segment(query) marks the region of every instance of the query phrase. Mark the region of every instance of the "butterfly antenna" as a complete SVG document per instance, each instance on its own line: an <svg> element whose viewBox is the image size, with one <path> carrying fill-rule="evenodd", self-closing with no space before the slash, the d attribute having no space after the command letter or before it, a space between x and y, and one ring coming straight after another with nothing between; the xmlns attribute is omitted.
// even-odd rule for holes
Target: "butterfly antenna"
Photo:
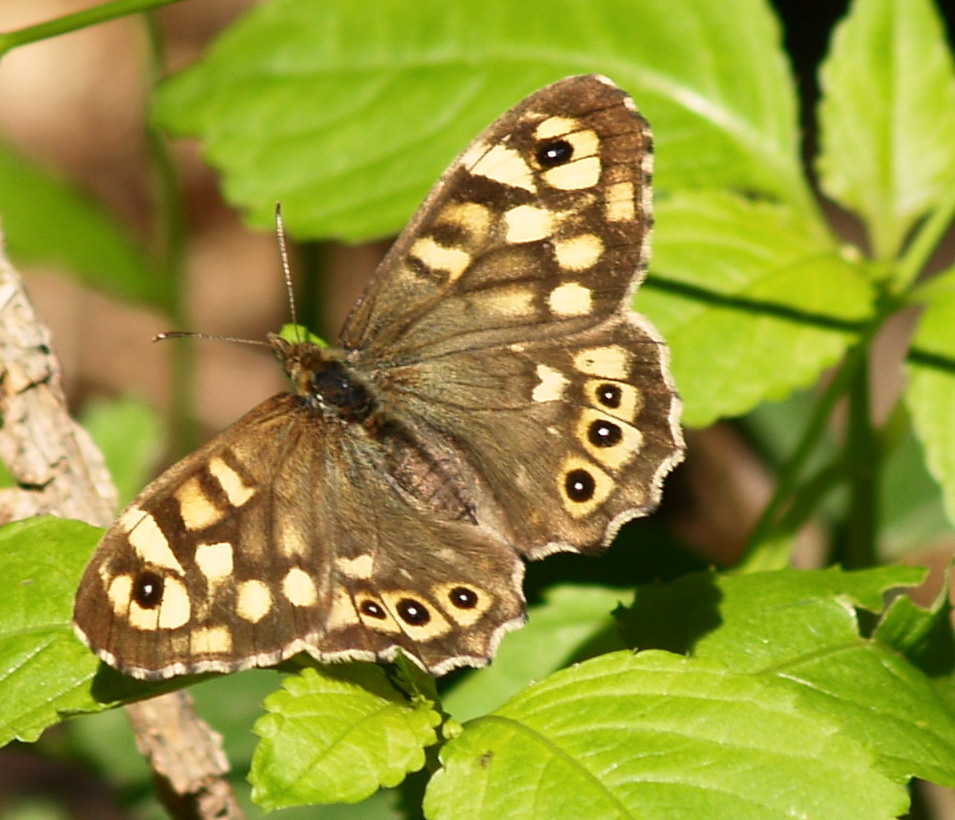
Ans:
<svg viewBox="0 0 955 820"><path fill-rule="evenodd" d="M196 338L237 343L258 346L271 347L270 343L259 340L254 340L189 331L167 331L156 334L152 341L161 341L173 338Z"/></svg>
<svg viewBox="0 0 955 820"><path fill-rule="evenodd" d="M285 283L289 305L292 323L296 328L296 334L300 333L297 317L286 238L283 220L281 210L281 203L276 203L275 214L276 226Z"/></svg>

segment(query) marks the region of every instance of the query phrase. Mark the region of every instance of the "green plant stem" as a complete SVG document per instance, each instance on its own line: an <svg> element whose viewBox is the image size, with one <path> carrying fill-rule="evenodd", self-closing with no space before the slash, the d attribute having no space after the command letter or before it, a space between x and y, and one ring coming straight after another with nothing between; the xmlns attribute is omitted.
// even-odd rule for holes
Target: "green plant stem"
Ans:
<svg viewBox="0 0 955 820"><path fill-rule="evenodd" d="M163 293L165 306L176 330L187 330L189 321L184 284L186 257L186 234L178 176L165 134L149 120L147 111L146 137L153 179L152 191L155 226L155 254L158 270L164 284ZM173 342L171 350L172 364L173 403L171 421L174 454L178 456L195 449L199 441L194 404L195 353L193 339L183 338ZM150 92L159 84L163 73L163 48L161 32L153 14L145 14L144 19L149 44L148 59L148 79Z"/></svg>
<svg viewBox="0 0 955 820"><path fill-rule="evenodd" d="M848 389L854 375L867 356L869 334L866 334L848 353L816 404L811 417L795 450L780 471L775 492L767 505L749 537L739 569L744 572L762 564L757 554L760 544L768 539L774 530L779 512L796 488L799 476L807 460L823 434L837 402Z"/></svg>
<svg viewBox="0 0 955 820"><path fill-rule="evenodd" d="M181 0L114 0L97 6L13 31L0 33L0 57L18 46L38 41L138 12L180 1Z"/></svg>
<svg viewBox="0 0 955 820"><path fill-rule="evenodd" d="M947 198L932 212L919 229L900 260L892 277L893 285L901 292L909 290L914 284L955 217L955 187L949 191Z"/></svg>
<svg viewBox="0 0 955 820"><path fill-rule="evenodd" d="M876 546L878 515L878 479L882 456L882 447L871 420L870 381L867 357L853 375L848 393L848 423L843 460L850 485L850 502L847 537L841 557L844 567L852 569L874 566L876 559Z"/></svg>

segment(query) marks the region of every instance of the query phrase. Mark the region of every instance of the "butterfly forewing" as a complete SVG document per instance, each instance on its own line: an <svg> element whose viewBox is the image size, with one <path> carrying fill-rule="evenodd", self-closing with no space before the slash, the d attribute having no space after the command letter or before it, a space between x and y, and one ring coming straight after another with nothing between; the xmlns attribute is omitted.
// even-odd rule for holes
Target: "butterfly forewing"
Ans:
<svg viewBox="0 0 955 820"><path fill-rule="evenodd" d="M377 272L343 329L341 351L270 337L294 389L270 399L149 485L108 531L83 576L74 609L77 632L105 661L135 676L154 678L273 664L303 649L319 660L392 660L400 650L436 675L462 664L484 665L504 633L523 622L522 559L560 550L589 550L606 544L623 522L656 506L663 477L682 456L678 401L669 375L665 345L648 321L631 311L630 300L646 269L650 227L651 134L625 93L603 77L572 77L540 90L488 127L442 177Z"/></svg>

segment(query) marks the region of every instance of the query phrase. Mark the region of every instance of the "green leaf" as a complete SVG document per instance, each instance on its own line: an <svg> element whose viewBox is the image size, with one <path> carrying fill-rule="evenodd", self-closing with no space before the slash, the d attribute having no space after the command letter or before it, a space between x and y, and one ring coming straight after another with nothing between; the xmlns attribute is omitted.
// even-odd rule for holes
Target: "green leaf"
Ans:
<svg viewBox="0 0 955 820"><path fill-rule="evenodd" d="M856 328L871 314L874 294L858 263L845 258L833 239L815 220L786 204L757 201L727 192L683 192L658 202L651 277L638 292L634 308L650 317L671 347L674 377L685 404L684 421L688 426L706 426L719 417L743 414L765 400L777 400L815 380L823 369L837 360L856 336Z"/></svg>
<svg viewBox="0 0 955 820"><path fill-rule="evenodd" d="M173 688L173 684L157 685L134 681L106 668L74 635L72 627L72 603L79 577L102 531L77 521L45 517L14 523L0 529L0 701L0 746L15 738L27 741L36 740L44 729L62 720L65 714L102 710L122 701L133 700Z"/></svg>
<svg viewBox="0 0 955 820"><path fill-rule="evenodd" d="M62 266L88 284L113 294L165 308L170 303L169 283L162 280L124 226L93 199L28 162L5 144L0 143L0 212L4 234L11 257L20 264L41 264Z"/></svg>
<svg viewBox="0 0 955 820"><path fill-rule="evenodd" d="M830 53L819 72L823 95L819 110L822 150L818 160L821 186L829 196L860 215L867 224L871 244L879 258L895 255L918 218L933 208L955 185L955 74L942 20L932 0L854 0L848 15L835 30Z"/></svg>
<svg viewBox="0 0 955 820"><path fill-rule="evenodd" d="M815 572L791 570L725 577L708 574L689 575L674 583L639 590L635 606L622 617L622 630L633 645L691 650L695 657L726 663L733 671L768 675L792 687L805 704L844 722L844 730L877 754L884 770L901 783L913 774L947 785L955 785L955 713L922 670L930 665L925 648L947 655L951 640L951 624L940 625L948 634L934 633L931 644L916 641L914 626L906 640L921 651L918 667L891 646L860 636L856 608L880 612L885 591L893 587L919 584L926 572L916 567L890 566L850 573L837 568ZM885 634L900 635L898 625L888 628Z"/></svg>
<svg viewBox="0 0 955 820"><path fill-rule="evenodd" d="M491 666L470 673L442 697L443 708L457 720L463 722L490 711L521 691L530 683L547 675L573 658L582 646L612 630L615 636L614 622L611 613L630 594L602 587L560 586L548 591L545 603L529 608L527 625L518 631L506 634Z"/></svg>
<svg viewBox="0 0 955 820"><path fill-rule="evenodd" d="M840 733L838 721L803 707L790 691L750 675L732 673L718 664L653 651L634 655L628 652L611 653L556 673L522 693L492 715L469 723L464 733L441 749L442 769L430 780L424 810L431 820L524 817L677 818L704 817L711 819L856 818L870 820L895 817L906 809L906 793L878 770L871 755L858 743Z"/></svg>
<svg viewBox="0 0 955 820"><path fill-rule="evenodd" d="M945 507L949 520L955 524L955 428L952 410L955 406L955 335L951 332L955 324L955 269L950 269L919 290L917 295L926 305L915 336L908 366L909 381L905 393L905 401L911 415L914 428L924 448L927 467L942 488Z"/></svg>
<svg viewBox="0 0 955 820"><path fill-rule="evenodd" d="M408 773L420 769L425 763L424 748L437 742L434 729L442 719L429 700L418 699L411 704L389 684L381 667L370 664L351 664L346 666L326 667L319 671L308 668L284 681L283 688L265 699L266 714L256 723L255 732L263 738L253 758L250 779L253 785L253 800L267 810L309 803L357 802L373 794L380 786L391 787L401 782Z"/></svg>
<svg viewBox="0 0 955 820"><path fill-rule="evenodd" d="M124 507L132 500L154 474L163 449L163 427L156 411L149 403L133 397L109 400L96 399L89 402L84 408L82 423L102 452L118 492L120 507Z"/></svg>
<svg viewBox="0 0 955 820"><path fill-rule="evenodd" d="M464 0L424 0L412 4L399 0L277 0L256 8L226 32L200 62L167 82L159 95L155 118L177 134L200 136L209 160L222 171L228 201L247 211L252 225L272 226L275 201L281 201L287 225L298 238L337 237L357 241L394 233L402 226L447 164L490 122L536 88L567 75L602 71L630 91L655 127L659 149L658 184L665 188L682 185L736 186L813 207L800 170L794 88L780 44L780 29L765 0L686 0L678 4L663 0L577 2L553 0L544 14L531 0L487 0L478 5Z"/></svg>

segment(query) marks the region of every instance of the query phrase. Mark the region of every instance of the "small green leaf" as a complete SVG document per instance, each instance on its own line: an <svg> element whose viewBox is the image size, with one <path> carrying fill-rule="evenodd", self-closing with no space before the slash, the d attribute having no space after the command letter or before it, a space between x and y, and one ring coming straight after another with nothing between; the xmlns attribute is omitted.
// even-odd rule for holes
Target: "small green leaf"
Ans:
<svg viewBox="0 0 955 820"><path fill-rule="evenodd" d="M806 215L785 204L757 201L728 192L684 192L659 201L650 279L638 292L634 307L652 320L671 347L674 377L685 404L684 421L688 426L703 427L720 417L744 414L764 400L777 400L814 381L823 369L837 360L855 337L857 328L871 314L874 294L859 265L845 258L837 245L811 214Z"/></svg>
<svg viewBox="0 0 955 820"><path fill-rule="evenodd" d="M120 508L126 506L138 493L149 479L153 477L163 448L163 428L157 413L149 403L132 397L110 400L94 399L85 406L81 422L102 452L118 492Z"/></svg>
<svg viewBox="0 0 955 820"><path fill-rule="evenodd" d="M602 71L631 92L656 129L659 148L659 185L729 185L812 206L800 169L794 86L781 47L779 26L765 0L697 0L640 2L552 0L545 15L532 0L486 0L479 5L463 0L361 0L275 0L253 10L226 32L201 61L164 84L158 99L156 118L175 133L199 136L212 163L222 171L227 199L248 212L252 224L271 227L275 201L281 201L288 229L300 238L339 237L354 242L397 232L449 162L489 123L533 90L567 75Z"/></svg>
<svg viewBox="0 0 955 820"><path fill-rule="evenodd" d="M918 299L925 302L926 307L920 319L908 365L909 380L905 393L905 401L911 415L914 428L924 448L926 461L929 471L942 487L946 511L950 521L955 523L955 427L952 410L955 406L955 335L951 332L955 324L955 269L948 269L918 291Z"/></svg>
<svg viewBox="0 0 955 820"><path fill-rule="evenodd" d="M829 196L860 215L867 223L869 239L878 257L887 259L897 252L916 220L941 201L955 184L955 72L942 18L932 0L854 0L847 16L834 31L830 53L819 72L823 94L819 110L822 149L818 161L822 188Z"/></svg>
<svg viewBox="0 0 955 820"><path fill-rule="evenodd" d="M284 681L283 688L269 696L264 703L268 713L257 722L254 731L263 738L253 758L250 779L253 785L253 800L267 810L302 804L354 802L367 798L379 788L396 786L407 774L424 766L425 748L438 740L433 728L440 724L441 716L425 699L410 703L389 684L381 667L370 664L351 664L347 666L326 667L319 671L308 668Z"/></svg>
<svg viewBox="0 0 955 820"><path fill-rule="evenodd" d="M163 281L124 227L101 206L90 198L31 164L8 147L0 142L0 212L6 243L12 258L22 264L49 264L62 266L88 284L114 294L162 308L167 307L171 296L168 282Z"/></svg>
<svg viewBox="0 0 955 820"><path fill-rule="evenodd" d="M442 696L442 705L447 712L462 722L491 711L522 690L532 681L540 679L568 662L585 643L608 632L616 633L612 612L630 594L602 587L562 586L548 590L545 603L528 608L528 624L521 629L506 635L491 665L471 673Z"/></svg>
<svg viewBox="0 0 955 820"><path fill-rule="evenodd" d="M751 820L802 818L875 820L893 818L906 810L906 791L881 773L863 746L840 732L839 722L803 706L791 691L751 675L733 673L718 664L653 651L634 655L628 652L610 653L556 673L528 689L493 714L470 722L461 736L447 743L441 752L442 769L433 776L425 797L425 815L432 820L496 820L513 817L688 818Z"/></svg>

